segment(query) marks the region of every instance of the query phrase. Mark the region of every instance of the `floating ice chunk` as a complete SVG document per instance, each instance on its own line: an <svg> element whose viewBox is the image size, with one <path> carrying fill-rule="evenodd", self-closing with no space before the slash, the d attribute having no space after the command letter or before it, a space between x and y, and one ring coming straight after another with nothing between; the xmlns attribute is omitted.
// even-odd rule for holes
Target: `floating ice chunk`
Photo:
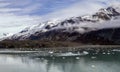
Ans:
<svg viewBox="0 0 120 72"><path fill-rule="evenodd" d="M85 51L83 51L83 54L89 54L89 52Z"/></svg>
<svg viewBox="0 0 120 72"><path fill-rule="evenodd" d="M80 57L76 57L76 59L80 59Z"/></svg>
<svg viewBox="0 0 120 72"><path fill-rule="evenodd" d="M54 52L53 51L49 51L48 53L53 54Z"/></svg>
<svg viewBox="0 0 120 72"><path fill-rule="evenodd" d="M62 59L65 59L65 57L62 57Z"/></svg>
<svg viewBox="0 0 120 72"><path fill-rule="evenodd" d="M95 68L95 65L91 65L92 68Z"/></svg>
<svg viewBox="0 0 120 72"><path fill-rule="evenodd" d="M94 59L97 57L93 56L90 58Z"/></svg>
<svg viewBox="0 0 120 72"><path fill-rule="evenodd" d="M106 54L104 51L102 54Z"/></svg>
<svg viewBox="0 0 120 72"><path fill-rule="evenodd" d="M110 55L110 52L106 53L109 55Z"/></svg>
<svg viewBox="0 0 120 72"><path fill-rule="evenodd" d="M53 57L53 55L49 55L52 57Z"/></svg>
<svg viewBox="0 0 120 72"><path fill-rule="evenodd" d="M78 56L82 54L79 54L70 52L66 52L68 53L62 53L57 56Z"/></svg>
<svg viewBox="0 0 120 72"><path fill-rule="evenodd" d="M113 50L112 51L120 52L120 50L118 49L115 49Z"/></svg>

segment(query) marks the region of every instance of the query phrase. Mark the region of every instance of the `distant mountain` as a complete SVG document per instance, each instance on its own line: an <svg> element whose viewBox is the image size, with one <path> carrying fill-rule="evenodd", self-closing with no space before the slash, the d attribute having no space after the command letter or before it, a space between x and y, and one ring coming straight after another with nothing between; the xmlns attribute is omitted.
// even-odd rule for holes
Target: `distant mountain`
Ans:
<svg viewBox="0 0 120 72"><path fill-rule="evenodd" d="M20 32L11 36L10 36L4 39L13 40L41 40L60 41L71 41L87 43L99 44L110 44L114 43L116 44L120 44L120 6L111 6L109 7L100 9L99 11L92 15L87 15L83 16L73 17L63 20L54 20L41 23L40 24L31 26L26 28Z"/></svg>

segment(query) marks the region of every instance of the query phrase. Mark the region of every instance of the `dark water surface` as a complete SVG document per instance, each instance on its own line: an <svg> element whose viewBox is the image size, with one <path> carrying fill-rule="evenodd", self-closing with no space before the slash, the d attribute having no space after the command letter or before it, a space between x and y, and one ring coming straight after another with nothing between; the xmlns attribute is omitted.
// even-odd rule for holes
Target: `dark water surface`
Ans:
<svg viewBox="0 0 120 72"><path fill-rule="evenodd" d="M115 51L108 53L104 53L104 52L100 54L89 54L82 56L84 55L80 56L68 56L54 57L50 56L52 57L45 57L33 56L35 57L29 56L24 56L24 54L20 55L12 54L1 54L0 57L0 72L120 72L120 54L119 49L117 52L115 49Z"/></svg>

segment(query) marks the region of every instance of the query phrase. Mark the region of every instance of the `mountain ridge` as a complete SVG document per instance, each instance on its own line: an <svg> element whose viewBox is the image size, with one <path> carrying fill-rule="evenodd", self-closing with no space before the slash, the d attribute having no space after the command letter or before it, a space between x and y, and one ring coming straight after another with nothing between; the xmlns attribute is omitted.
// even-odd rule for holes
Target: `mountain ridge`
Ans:
<svg viewBox="0 0 120 72"><path fill-rule="evenodd" d="M87 38L91 40L89 41L92 41L92 39L89 35L93 36L94 37L98 37L102 39L100 40L104 39L100 42L108 41L108 43L113 44L110 42L114 42L117 44L118 44L120 43L116 43L116 42L117 41L107 40L109 39L104 40L105 39L103 38L107 36L107 35L103 37L99 36L100 32L105 33L103 34L109 33L109 29L111 33L112 28L113 29L118 29L119 31L120 21L120 13L118 7L117 9L113 7L106 7L108 8L103 8L99 10L99 11L92 15L83 16L73 17L60 21L61 20L46 21L48 22L41 23L38 25L36 25L29 27L26 28L20 32L9 37L5 38L5 40L19 40L17 41L22 40L47 40L52 41L50 40L57 41L77 41L82 42L86 40L87 41L88 41ZM92 38L95 40L95 42L99 42L97 40L99 39L97 39ZM98 34L97 36L95 35ZM101 43L97 43L99 44ZM92 34L94 35L91 35Z"/></svg>

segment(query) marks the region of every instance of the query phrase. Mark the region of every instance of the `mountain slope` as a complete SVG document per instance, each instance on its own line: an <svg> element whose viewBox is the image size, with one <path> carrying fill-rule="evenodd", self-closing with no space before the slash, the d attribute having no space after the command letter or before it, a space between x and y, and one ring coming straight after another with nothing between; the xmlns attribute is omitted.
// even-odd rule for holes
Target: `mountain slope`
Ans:
<svg viewBox="0 0 120 72"><path fill-rule="evenodd" d="M38 24L40 25L36 25L29 27L25 28L25 29L18 33L6 38L6 39L15 40L45 40L62 41L71 41L88 42L94 40L95 40L95 42L101 41L99 42L109 41L108 43L114 42L115 43L120 44L115 40L119 39L119 36L117 37L116 35L120 35L119 34L119 30L120 24L120 11L118 7L111 6L111 7L100 9L99 11L92 15L88 15L84 16L74 17L67 19L60 21L62 20L55 20L49 21L42 23ZM109 34L110 32L110 35L114 35L116 36L113 36L113 39L109 40ZM112 33L114 32L115 34ZM100 40L101 39L103 40Z"/></svg>

